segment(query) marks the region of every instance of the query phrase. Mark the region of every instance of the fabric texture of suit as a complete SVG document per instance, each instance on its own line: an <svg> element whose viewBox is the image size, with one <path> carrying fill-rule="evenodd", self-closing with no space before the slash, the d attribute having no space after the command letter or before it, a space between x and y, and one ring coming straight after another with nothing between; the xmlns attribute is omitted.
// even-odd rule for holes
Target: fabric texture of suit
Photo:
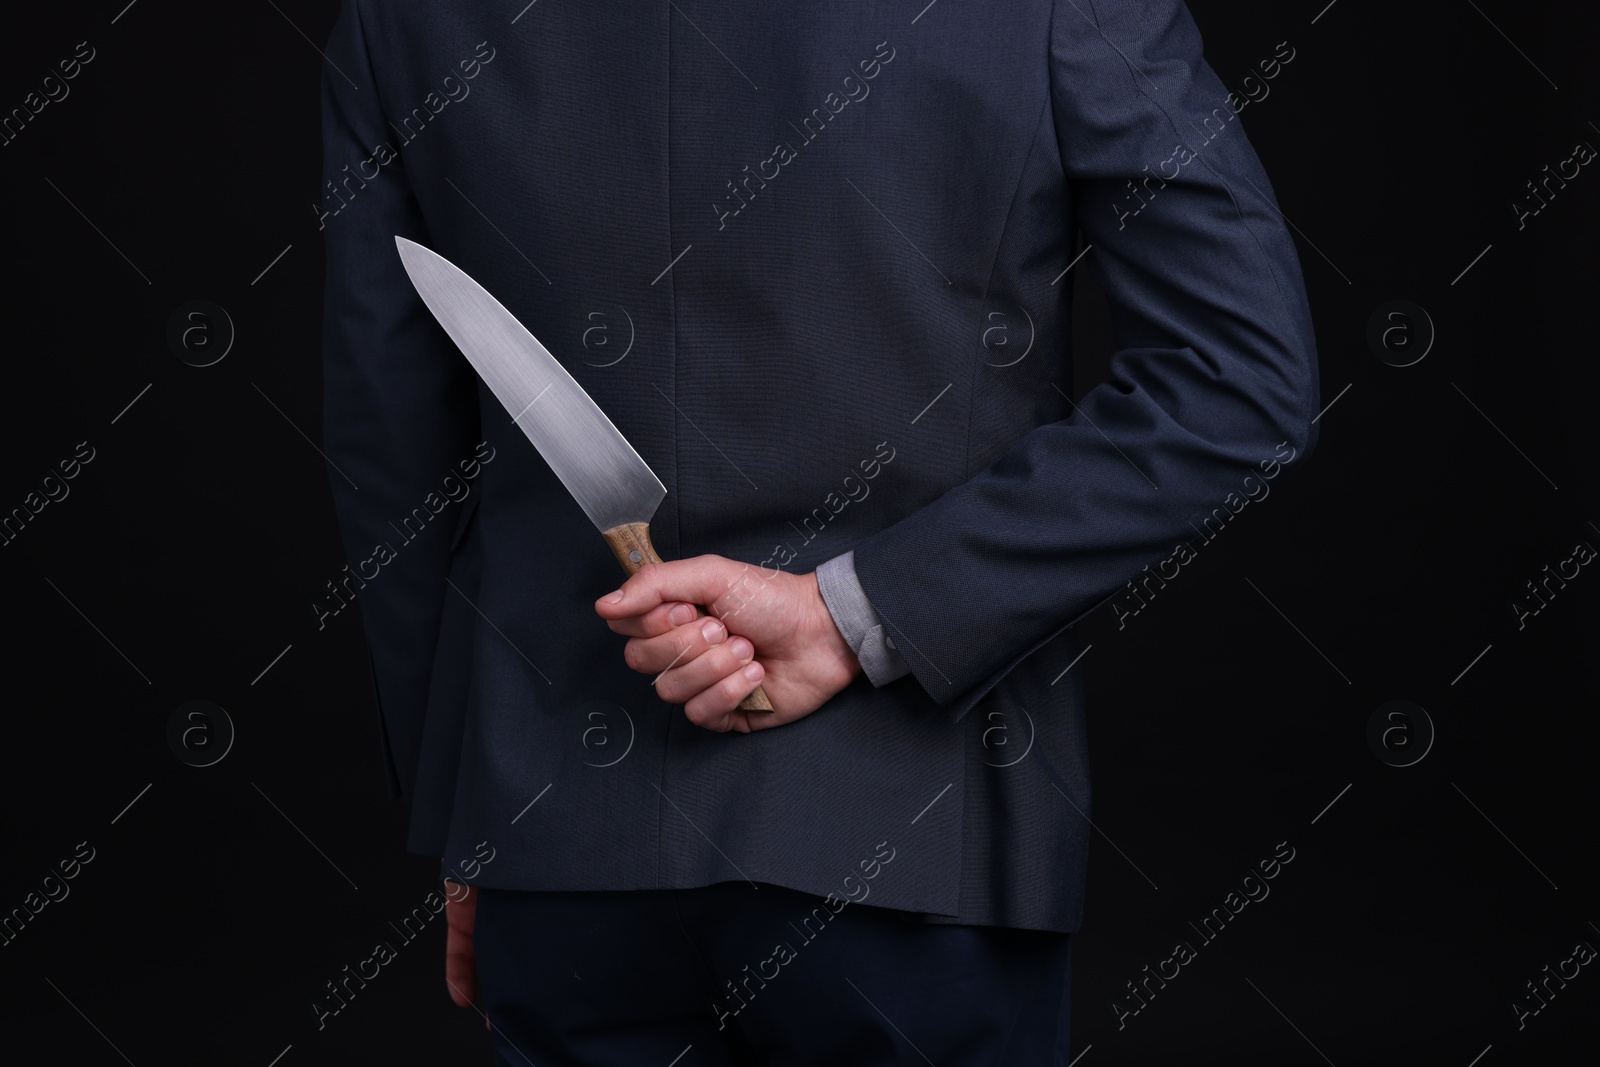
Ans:
<svg viewBox="0 0 1600 1067"><path fill-rule="evenodd" d="M368 641L392 793L412 802L410 849L452 862L486 841L496 850L475 884L508 889L659 889L747 879L894 908L934 921L1073 931L1081 922L1090 801L1077 622L1169 556L1253 474L1311 450L1319 401L1314 338L1297 253L1236 110L1243 106L1203 60L1199 31L1179 0L1024 0L1014 5L652 2L517 5L346 0L326 49L323 195L318 210L327 246L324 449L343 474L330 477ZM591 605L624 578L608 546L421 303L395 253L396 234L434 248L477 279L551 349L669 488L651 530L664 559L711 553L800 574L844 553L910 673L879 687L863 676L806 719L750 734L705 732L658 698ZM1071 285L1087 269L1108 295L1117 347L1109 379L1072 400ZM864 871L885 841L896 863L868 881Z"/></svg>

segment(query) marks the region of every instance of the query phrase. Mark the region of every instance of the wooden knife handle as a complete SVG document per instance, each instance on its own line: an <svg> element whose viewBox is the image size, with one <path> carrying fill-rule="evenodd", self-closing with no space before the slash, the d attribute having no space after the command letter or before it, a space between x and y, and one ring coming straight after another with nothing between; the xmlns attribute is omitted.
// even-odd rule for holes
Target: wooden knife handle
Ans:
<svg viewBox="0 0 1600 1067"><path fill-rule="evenodd" d="M651 543L648 523L634 523L615 527L604 532L605 539L630 577L646 564L663 562ZM774 710L762 688L759 686L738 705L739 709L749 712L770 712ZM702 616L709 614L703 606L696 605L697 612Z"/></svg>

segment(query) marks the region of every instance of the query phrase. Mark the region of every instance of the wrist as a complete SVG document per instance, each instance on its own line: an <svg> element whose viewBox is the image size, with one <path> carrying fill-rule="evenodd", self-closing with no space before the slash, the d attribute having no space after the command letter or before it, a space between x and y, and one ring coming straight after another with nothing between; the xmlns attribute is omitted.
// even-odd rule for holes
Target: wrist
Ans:
<svg viewBox="0 0 1600 1067"><path fill-rule="evenodd" d="M864 670L858 657L845 639L821 593L816 573L812 572L804 576L821 656L833 669L829 682L831 692L837 692L848 686Z"/></svg>

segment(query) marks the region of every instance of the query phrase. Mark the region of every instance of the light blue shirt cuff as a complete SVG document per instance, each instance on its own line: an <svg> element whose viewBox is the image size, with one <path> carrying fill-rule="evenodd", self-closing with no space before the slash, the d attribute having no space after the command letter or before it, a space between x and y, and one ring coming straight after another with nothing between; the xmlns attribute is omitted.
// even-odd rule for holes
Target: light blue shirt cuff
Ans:
<svg viewBox="0 0 1600 1067"><path fill-rule="evenodd" d="M910 667L885 632L882 620L868 599L855 571L852 550L825 562L816 569L819 590L841 634L860 662L867 677L876 688L911 673Z"/></svg>

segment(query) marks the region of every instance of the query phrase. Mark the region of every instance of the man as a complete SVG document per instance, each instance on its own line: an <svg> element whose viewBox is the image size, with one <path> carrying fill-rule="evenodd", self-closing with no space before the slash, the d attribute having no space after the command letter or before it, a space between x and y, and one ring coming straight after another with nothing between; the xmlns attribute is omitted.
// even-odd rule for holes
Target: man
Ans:
<svg viewBox="0 0 1600 1067"><path fill-rule="evenodd" d="M1089 803L1077 620L1171 559L1248 476L1301 458L1315 445L1316 351L1298 259L1230 93L1203 60L1199 32L1180 0L1031 0L1002 8L973 4L453 3L346 1L325 53L326 447L345 545L357 568L392 793L412 803L409 844L473 893L451 909L451 995L487 1013L502 1063L1067 1063L1070 934L1081 921ZM651 531L666 562L624 581L609 547L417 298L395 251L396 234L433 248L479 280L550 348L669 488ZM1118 349L1107 381L1071 400L1071 283L1092 270L1109 298ZM758 684L775 711L736 710Z"/></svg>

